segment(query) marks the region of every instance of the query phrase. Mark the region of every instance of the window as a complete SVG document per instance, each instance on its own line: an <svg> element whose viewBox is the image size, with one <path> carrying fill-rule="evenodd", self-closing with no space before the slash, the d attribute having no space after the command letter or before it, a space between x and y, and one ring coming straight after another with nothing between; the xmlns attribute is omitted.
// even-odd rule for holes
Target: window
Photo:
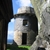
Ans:
<svg viewBox="0 0 50 50"><path fill-rule="evenodd" d="M28 20L23 20L23 26L28 26Z"/></svg>

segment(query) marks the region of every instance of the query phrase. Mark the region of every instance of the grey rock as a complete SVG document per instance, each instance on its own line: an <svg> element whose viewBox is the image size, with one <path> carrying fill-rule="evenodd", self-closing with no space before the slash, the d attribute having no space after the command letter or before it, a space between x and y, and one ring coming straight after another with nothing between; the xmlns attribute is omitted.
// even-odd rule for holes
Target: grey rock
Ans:
<svg viewBox="0 0 50 50"><path fill-rule="evenodd" d="M31 0L34 7L34 9L38 19L38 21L40 24L40 31L39 29L38 34L35 41L33 43L30 49L31 50L37 50L38 48L39 47L47 49L45 50L50 50L50 11L49 13L47 6L48 8L50 3L46 1L50 1L50 0L41 0L45 2L42 2L42 4L40 4L40 0L39 1L35 0ZM34 2L33 3L33 1L34 1ZM37 4L37 2L38 2L38 3ZM39 13L38 14L38 12L39 12Z"/></svg>

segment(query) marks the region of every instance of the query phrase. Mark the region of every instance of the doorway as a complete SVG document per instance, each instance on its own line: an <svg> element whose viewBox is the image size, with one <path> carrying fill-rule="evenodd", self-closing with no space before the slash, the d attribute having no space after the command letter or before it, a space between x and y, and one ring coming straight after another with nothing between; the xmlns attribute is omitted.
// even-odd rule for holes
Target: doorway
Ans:
<svg viewBox="0 0 50 50"><path fill-rule="evenodd" d="M27 33L22 33L22 45L26 45L27 43Z"/></svg>

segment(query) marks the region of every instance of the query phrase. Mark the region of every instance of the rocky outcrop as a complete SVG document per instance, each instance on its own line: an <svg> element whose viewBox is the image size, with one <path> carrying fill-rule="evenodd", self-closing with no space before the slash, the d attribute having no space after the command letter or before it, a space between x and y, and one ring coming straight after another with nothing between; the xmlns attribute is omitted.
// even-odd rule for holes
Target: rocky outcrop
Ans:
<svg viewBox="0 0 50 50"><path fill-rule="evenodd" d="M50 3L48 2L49 0L47 0L41 3L40 5L40 0L38 1L38 3L37 3L37 0L32 0L32 3L34 1L34 4L33 5L34 5L34 9L38 19L38 21L40 23L40 29L36 38L35 42L32 45L30 49L30 50L39 50L42 49L43 50L44 49L44 50L50 50L50 11L48 11L50 9L50 6L48 4ZM39 49L39 48L41 48ZM42 0L43 1L43 0ZM37 4L36 3L37 3ZM39 4L38 3L39 3ZM39 12L39 13L38 13ZM42 49L43 48L43 49Z"/></svg>

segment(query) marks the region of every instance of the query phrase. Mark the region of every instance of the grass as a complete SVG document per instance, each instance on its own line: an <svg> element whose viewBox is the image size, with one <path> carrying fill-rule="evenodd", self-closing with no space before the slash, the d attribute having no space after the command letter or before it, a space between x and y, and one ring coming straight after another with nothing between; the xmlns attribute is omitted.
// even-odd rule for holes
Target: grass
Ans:
<svg viewBox="0 0 50 50"><path fill-rule="evenodd" d="M29 50L30 46L24 45L20 46L17 47L21 48L25 48Z"/></svg>
<svg viewBox="0 0 50 50"><path fill-rule="evenodd" d="M7 50L29 50L30 46L23 45L19 46L13 45L7 45Z"/></svg>

